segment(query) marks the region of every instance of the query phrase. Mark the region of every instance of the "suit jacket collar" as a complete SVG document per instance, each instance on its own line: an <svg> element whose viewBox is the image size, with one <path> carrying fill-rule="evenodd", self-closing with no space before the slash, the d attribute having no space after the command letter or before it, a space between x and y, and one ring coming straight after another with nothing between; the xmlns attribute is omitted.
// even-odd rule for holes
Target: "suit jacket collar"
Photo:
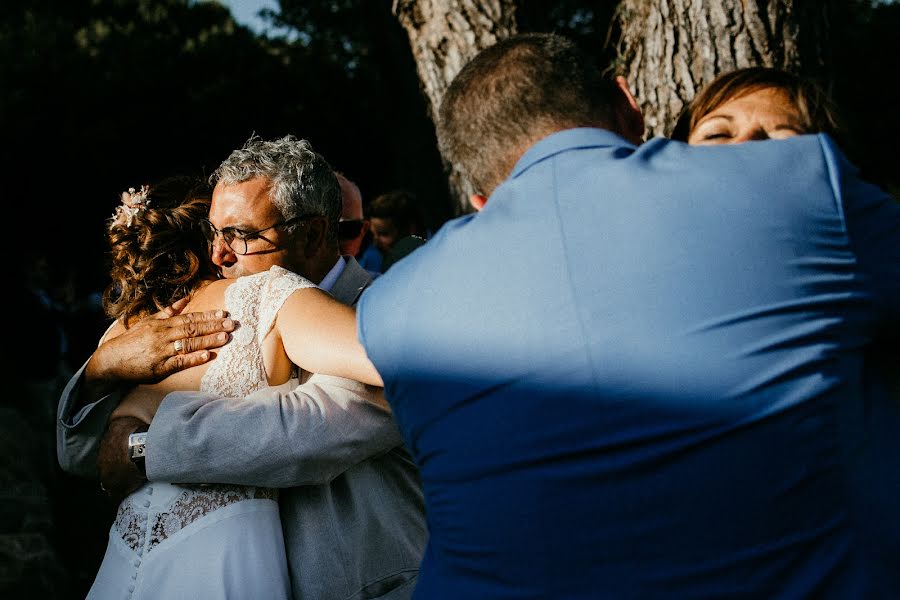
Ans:
<svg viewBox="0 0 900 600"><path fill-rule="evenodd" d="M373 280L371 274L360 266L356 259L351 256L344 256L342 257L346 264L341 274L336 281L330 292L333 297L343 303L350 305L355 305L363 291Z"/></svg>
<svg viewBox="0 0 900 600"><path fill-rule="evenodd" d="M526 151L516 164L511 173L510 178L515 178L534 164L561 152L577 148L605 146L622 146L632 149L636 149L634 145L617 134L607 130L595 128L573 128L554 133L542 139Z"/></svg>

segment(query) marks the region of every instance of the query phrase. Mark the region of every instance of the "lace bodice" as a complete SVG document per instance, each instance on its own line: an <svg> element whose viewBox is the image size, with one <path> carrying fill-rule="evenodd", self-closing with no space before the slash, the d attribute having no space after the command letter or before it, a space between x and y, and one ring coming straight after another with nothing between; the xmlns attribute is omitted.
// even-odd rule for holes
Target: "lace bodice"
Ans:
<svg viewBox="0 0 900 600"><path fill-rule="evenodd" d="M262 342L273 326L278 312L288 296L296 290L316 286L308 280L281 267L273 266L269 271L239 278L225 290L225 307L240 326L234 331L231 342L222 347L201 380L200 390L230 397L243 397L268 385L262 350Z"/></svg>
<svg viewBox="0 0 900 600"><path fill-rule="evenodd" d="M296 290L315 286L310 281L281 267L273 266L269 271L239 278L225 291L225 307L239 324L230 343L222 347L201 380L200 390L227 397L243 397L268 385L262 350L262 342L273 326L278 312L286 299ZM174 485L162 483L148 483L123 501L119 507L113 528L126 547L137 554L148 552L197 520L215 511L238 502L257 499L277 500L277 491L248 486L212 485Z"/></svg>

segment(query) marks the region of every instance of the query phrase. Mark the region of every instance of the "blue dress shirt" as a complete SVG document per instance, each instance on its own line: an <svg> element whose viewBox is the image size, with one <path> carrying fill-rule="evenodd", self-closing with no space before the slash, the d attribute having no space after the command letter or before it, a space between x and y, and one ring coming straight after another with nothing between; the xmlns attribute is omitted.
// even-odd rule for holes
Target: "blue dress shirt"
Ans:
<svg viewBox="0 0 900 600"><path fill-rule="evenodd" d="M429 539L416 599L505 598L889 598L900 592L900 413L868 362L878 340L897 341L900 316L900 205L860 179L826 135L719 147L695 147L658 138L636 148L608 131L577 128L550 135L527 151L481 213L451 221L427 244L381 277L363 296L358 309L359 337L382 376L400 430L420 469L426 496Z"/></svg>

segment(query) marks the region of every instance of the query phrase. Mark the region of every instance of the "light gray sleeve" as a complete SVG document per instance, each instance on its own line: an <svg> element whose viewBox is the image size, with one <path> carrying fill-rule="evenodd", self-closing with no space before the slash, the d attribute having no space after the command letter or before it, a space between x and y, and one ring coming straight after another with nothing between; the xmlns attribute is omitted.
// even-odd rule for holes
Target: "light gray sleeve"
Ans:
<svg viewBox="0 0 900 600"><path fill-rule="evenodd" d="M106 430L109 417L122 398L122 389L89 403L85 403L81 397L83 385L83 375L87 361L71 378L62 392L58 405L56 426L57 456L61 468L68 473L88 478L99 479L96 461L101 440Z"/></svg>
<svg viewBox="0 0 900 600"><path fill-rule="evenodd" d="M384 453L402 444L402 438L389 412L370 402L374 395L363 384L342 378L314 375L307 382L289 391L262 390L244 398L220 398L201 392L176 392L168 395L159 408L149 430L146 451L146 469L149 480L185 483L225 483L271 487L289 487L326 483L359 462Z"/></svg>

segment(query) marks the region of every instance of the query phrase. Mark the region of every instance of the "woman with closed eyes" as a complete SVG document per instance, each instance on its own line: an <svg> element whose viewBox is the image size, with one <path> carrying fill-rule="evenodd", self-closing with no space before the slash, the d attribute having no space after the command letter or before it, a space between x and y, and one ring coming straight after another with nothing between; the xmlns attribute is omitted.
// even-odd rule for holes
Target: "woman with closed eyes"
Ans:
<svg viewBox="0 0 900 600"><path fill-rule="evenodd" d="M763 67L750 67L722 74L701 90L680 116L673 131L672 138L695 145L731 144L757 140L780 139L802 134L823 132L835 137L839 129L833 105L824 91L811 81L778 69Z"/></svg>

